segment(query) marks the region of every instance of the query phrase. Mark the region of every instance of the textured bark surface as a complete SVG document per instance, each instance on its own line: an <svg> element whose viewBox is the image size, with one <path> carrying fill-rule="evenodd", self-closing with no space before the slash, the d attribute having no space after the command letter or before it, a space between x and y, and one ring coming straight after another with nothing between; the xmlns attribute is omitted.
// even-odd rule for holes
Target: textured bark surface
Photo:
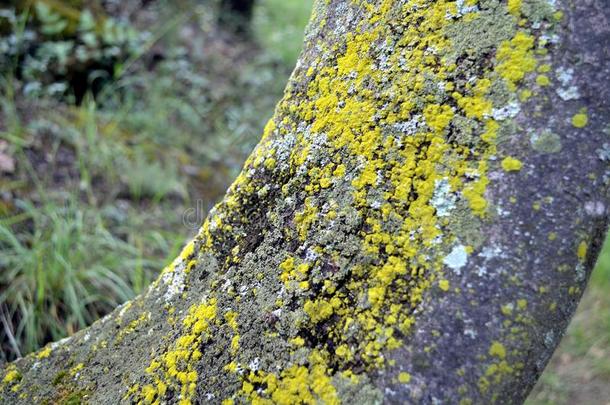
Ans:
<svg viewBox="0 0 610 405"><path fill-rule="evenodd" d="M526 397L553 352L577 304L602 243L608 220L610 143L608 73L609 12L603 1L491 0L384 0L379 2L323 0L316 3L301 56L283 98L244 170L204 223L198 235L147 292L85 330L10 365L0 373L2 403L229 403L491 403L518 403Z"/></svg>

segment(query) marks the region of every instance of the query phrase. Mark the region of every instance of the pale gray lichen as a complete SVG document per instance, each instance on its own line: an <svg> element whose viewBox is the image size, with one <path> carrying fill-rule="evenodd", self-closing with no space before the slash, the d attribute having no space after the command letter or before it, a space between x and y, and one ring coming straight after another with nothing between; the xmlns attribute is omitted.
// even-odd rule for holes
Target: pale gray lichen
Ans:
<svg viewBox="0 0 610 405"><path fill-rule="evenodd" d="M443 259L443 263L450 268L459 275L461 273L461 269L466 265L468 258L468 253L465 246L460 244L453 247L452 251Z"/></svg>
<svg viewBox="0 0 610 405"><path fill-rule="evenodd" d="M449 183L447 178L443 178L435 181L435 189L432 198L430 202L432 206L436 209L436 214L441 217L449 216L451 211L455 208L456 200L456 196L451 193L451 187Z"/></svg>
<svg viewBox="0 0 610 405"><path fill-rule="evenodd" d="M555 335L553 331L551 330L545 334L544 340L544 344L548 347L553 347L555 343Z"/></svg>
<svg viewBox="0 0 610 405"><path fill-rule="evenodd" d="M586 278L586 272L582 263L578 263L575 268L575 280L578 282L584 281Z"/></svg>
<svg viewBox="0 0 610 405"><path fill-rule="evenodd" d="M577 86L572 84L574 72L573 68L565 68L561 67L557 69L557 78L561 85L561 86L556 88L556 92L563 101L574 100L580 98L580 94Z"/></svg>
<svg viewBox="0 0 610 405"><path fill-rule="evenodd" d="M605 161L610 161L610 144L604 142L603 146L596 151L600 160Z"/></svg>
<svg viewBox="0 0 610 405"><path fill-rule="evenodd" d="M585 203L584 208L585 206L585 211L591 216L600 217L604 215L606 209L605 204L601 201L589 201Z"/></svg>
<svg viewBox="0 0 610 405"><path fill-rule="evenodd" d="M570 100L574 100L580 98L580 94L577 87L575 86L570 86L566 88L563 88L560 87L556 89L556 93L558 94L560 98L566 101Z"/></svg>
<svg viewBox="0 0 610 405"><path fill-rule="evenodd" d="M517 101L513 101L500 108L493 108L492 115L496 120L500 121L516 117L520 111L520 105Z"/></svg>
<svg viewBox="0 0 610 405"><path fill-rule="evenodd" d="M535 133L531 135L530 141L533 149L541 153L557 153L561 151L562 147L560 136L548 130L546 130L539 133Z"/></svg>
<svg viewBox="0 0 610 405"><path fill-rule="evenodd" d="M180 294L184 291L186 279L185 267L186 267L184 262L179 262L173 269L162 274L161 278L161 282L164 286L165 291L164 296L165 303L169 303L176 295Z"/></svg>

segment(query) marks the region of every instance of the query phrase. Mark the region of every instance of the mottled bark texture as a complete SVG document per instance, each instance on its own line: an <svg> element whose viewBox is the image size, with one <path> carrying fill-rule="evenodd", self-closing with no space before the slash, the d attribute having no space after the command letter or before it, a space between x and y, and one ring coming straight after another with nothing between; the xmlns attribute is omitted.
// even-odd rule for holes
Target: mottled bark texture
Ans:
<svg viewBox="0 0 610 405"><path fill-rule="evenodd" d="M304 51L262 139L222 201L213 209L197 236L146 292L84 331L9 365L1 374L2 403L57 403L80 400L92 403L299 403L518 403L526 397L560 339L582 293L608 223L609 143L608 9L603 1L489 0L317 1L307 32Z"/></svg>

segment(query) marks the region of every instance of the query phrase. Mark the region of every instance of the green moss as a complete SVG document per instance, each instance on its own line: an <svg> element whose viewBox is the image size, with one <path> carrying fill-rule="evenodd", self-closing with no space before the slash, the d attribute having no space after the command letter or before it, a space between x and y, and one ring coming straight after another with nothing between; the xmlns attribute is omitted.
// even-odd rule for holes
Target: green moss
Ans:
<svg viewBox="0 0 610 405"><path fill-rule="evenodd" d="M58 400L57 403L63 405L79 405L87 403L86 398L88 394L88 391L81 390L83 391L78 391L70 393L65 397Z"/></svg>
<svg viewBox="0 0 610 405"><path fill-rule="evenodd" d="M53 385L58 385L63 383L63 382L67 375L68 377L68 372L65 370L61 370L53 377L52 382Z"/></svg>

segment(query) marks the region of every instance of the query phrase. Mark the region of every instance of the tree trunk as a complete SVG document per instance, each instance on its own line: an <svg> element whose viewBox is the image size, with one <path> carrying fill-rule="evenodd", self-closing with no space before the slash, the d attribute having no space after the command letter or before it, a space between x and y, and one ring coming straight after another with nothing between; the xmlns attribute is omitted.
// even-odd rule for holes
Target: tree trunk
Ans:
<svg viewBox="0 0 610 405"><path fill-rule="evenodd" d="M315 4L302 55L260 143L222 201L213 209L197 236L146 292L81 332L7 366L0 374L3 403L210 403L376 403L519 403L526 397L556 347L577 304L602 243L608 221L609 143L608 9L602 0L571 1L522 0L470 0L454 2L442 0L319 1Z"/></svg>

